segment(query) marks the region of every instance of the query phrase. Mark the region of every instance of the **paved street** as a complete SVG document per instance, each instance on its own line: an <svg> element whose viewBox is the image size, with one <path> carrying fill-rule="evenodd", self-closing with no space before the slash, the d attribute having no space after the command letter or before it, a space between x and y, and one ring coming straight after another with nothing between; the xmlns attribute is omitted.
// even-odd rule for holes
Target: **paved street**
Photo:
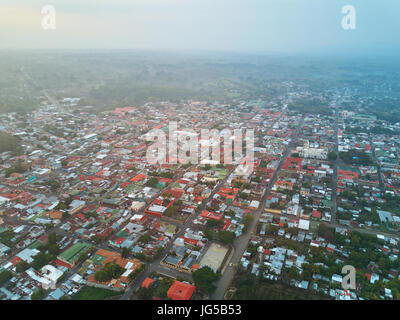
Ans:
<svg viewBox="0 0 400 320"><path fill-rule="evenodd" d="M239 263L241 258L246 250L249 241L256 229L258 221L264 211L265 207L266 200L276 180L285 160L290 153L296 141L303 123L303 118L302 118L283 156L269 184L264 193L259 209L253 212L254 218L246 233L234 240L234 246L235 250L231 260L232 266L228 266L223 274L217 284L217 289L213 295L212 294L212 299L217 300L222 300L227 289L228 289L231 282L236 272L235 265Z"/></svg>
<svg viewBox="0 0 400 320"><path fill-rule="evenodd" d="M337 210L337 185L338 181L337 179L339 160L339 149L338 132L339 110L336 104L335 105L335 113L334 134L334 138L335 148L334 152L336 153L337 157L333 164L333 170L332 185L333 183L331 201L332 201L331 212L331 222L336 224L337 220L337 216L336 218Z"/></svg>

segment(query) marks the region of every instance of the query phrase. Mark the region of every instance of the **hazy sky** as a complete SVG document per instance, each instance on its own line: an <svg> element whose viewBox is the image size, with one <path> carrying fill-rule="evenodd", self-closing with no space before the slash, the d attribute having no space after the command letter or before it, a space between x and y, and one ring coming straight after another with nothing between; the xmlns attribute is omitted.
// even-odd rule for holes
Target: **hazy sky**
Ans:
<svg viewBox="0 0 400 320"><path fill-rule="evenodd" d="M290 52L307 52L320 51L331 52L347 50L393 52L400 48L400 0L156 0L0 0L0 48L147 48L221 50L230 51L253 52L283 51ZM54 5L57 13L57 30L43 30L41 26L41 8L47 4ZM343 30L341 26L342 15L341 10L343 6L349 4L356 7L357 30Z"/></svg>

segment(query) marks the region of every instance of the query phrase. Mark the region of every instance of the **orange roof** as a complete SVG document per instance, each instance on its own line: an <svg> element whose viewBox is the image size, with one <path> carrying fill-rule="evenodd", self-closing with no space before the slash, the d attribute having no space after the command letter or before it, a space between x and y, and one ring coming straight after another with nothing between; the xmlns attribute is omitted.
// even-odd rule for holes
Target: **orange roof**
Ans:
<svg viewBox="0 0 400 320"><path fill-rule="evenodd" d="M63 212L59 211L51 211L47 212L47 215L51 217L49 218L61 220L63 215Z"/></svg>
<svg viewBox="0 0 400 320"><path fill-rule="evenodd" d="M167 293L167 296L173 300L190 300L196 287L192 285L182 282L175 280L174 282L169 289Z"/></svg>
<svg viewBox="0 0 400 320"><path fill-rule="evenodd" d="M137 259L128 259L122 258L121 254L117 252L113 252L108 250L102 249L96 250L96 254L102 256L106 258L102 263L102 265L97 268L96 271L100 269L108 263L113 262L117 264L123 268L126 268L128 262L132 262L132 266L128 269L132 270L136 270L142 263ZM129 281L129 277L122 276L118 279L114 279L101 283L95 280L95 272L88 277L87 282L95 283L99 283L105 285L111 284L112 287L117 288L124 288L120 281L125 282Z"/></svg>
<svg viewBox="0 0 400 320"><path fill-rule="evenodd" d="M142 174L138 174L138 175L134 177L131 179L130 180L130 181L135 182L146 179L147 177L146 175Z"/></svg>
<svg viewBox="0 0 400 320"><path fill-rule="evenodd" d="M141 287L149 288L149 287L155 280L148 277L146 277L143 282L142 281Z"/></svg>
<svg viewBox="0 0 400 320"><path fill-rule="evenodd" d="M218 221L222 219L223 215L222 213L220 214L219 215L213 212L207 210L203 210L201 214L200 215L200 216L205 218L210 219L218 220Z"/></svg>
<svg viewBox="0 0 400 320"><path fill-rule="evenodd" d="M96 250L96 254L102 256L106 258L102 263L103 266L110 262L113 262L119 265L124 268L127 264L129 262L133 263L133 265L131 269L135 268L135 269L141 265L141 262L137 259L128 259L122 258L121 254L120 253L107 250L103 249Z"/></svg>

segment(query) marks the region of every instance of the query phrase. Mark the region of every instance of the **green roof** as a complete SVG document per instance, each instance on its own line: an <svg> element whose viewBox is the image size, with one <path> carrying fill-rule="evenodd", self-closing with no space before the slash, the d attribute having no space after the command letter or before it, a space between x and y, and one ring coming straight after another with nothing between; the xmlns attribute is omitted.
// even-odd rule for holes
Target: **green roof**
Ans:
<svg viewBox="0 0 400 320"><path fill-rule="evenodd" d="M329 207L331 207L332 203L332 202L326 199L324 199L320 202L322 202L324 206Z"/></svg>
<svg viewBox="0 0 400 320"><path fill-rule="evenodd" d="M175 233L175 232L177 228L178 227L172 224L168 224L168 226L166 228L166 232L171 233Z"/></svg>
<svg viewBox="0 0 400 320"><path fill-rule="evenodd" d="M156 188L161 189L165 188L165 183L163 182L159 182L156 184Z"/></svg>
<svg viewBox="0 0 400 320"><path fill-rule="evenodd" d="M60 258L72 264L76 262L78 259L80 254L89 250L92 246L89 244L81 242L78 242L72 246L59 255Z"/></svg>
<svg viewBox="0 0 400 320"><path fill-rule="evenodd" d="M107 259L105 258L107 257L105 257L95 254L91 259L95 265L102 265L102 262Z"/></svg>
<svg viewBox="0 0 400 320"><path fill-rule="evenodd" d="M36 241L31 245L30 244L29 249L36 249L40 247L40 246L44 244L42 243L38 240Z"/></svg>
<svg viewBox="0 0 400 320"><path fill-rule="evenodd" d="M124 230L122 230L118 232L117 235L118 237L125 238L129 236L129 233Z"/></svg>
<svg viewBox="0 0 400 320"><path fill-rule="evenodd" d="M353 118L358 119L368 119L375 120L378 118L374 115L371 115L359 113L360 114L356 114Z"/></svg>
<svg viewBox="0 0 400 320"><path fill-rule="evenodd" d="M339 168L341 170L355 172L359 174L362 172L358 169L354 167L342 165L340 165Z"/></svg>
<svg viewBox="0 0 400 320"><path fill-rule="evenodd" d="M103 203L115 205L119 204L120 200L119 199L115 199L113 198L111 199L105 199L104 198Z"/></svg>

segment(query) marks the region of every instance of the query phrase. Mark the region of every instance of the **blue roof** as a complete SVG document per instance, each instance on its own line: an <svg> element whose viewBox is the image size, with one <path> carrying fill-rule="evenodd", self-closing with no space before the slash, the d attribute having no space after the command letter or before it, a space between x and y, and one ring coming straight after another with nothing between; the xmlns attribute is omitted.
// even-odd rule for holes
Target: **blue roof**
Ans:
<svg viewBox="0 0 400 320"><path fill-rule="evenodd" d="M58 300L66 294L59 288L57 289L51 293L50 292L50 296L54 297L53 298Z"/></svg>

